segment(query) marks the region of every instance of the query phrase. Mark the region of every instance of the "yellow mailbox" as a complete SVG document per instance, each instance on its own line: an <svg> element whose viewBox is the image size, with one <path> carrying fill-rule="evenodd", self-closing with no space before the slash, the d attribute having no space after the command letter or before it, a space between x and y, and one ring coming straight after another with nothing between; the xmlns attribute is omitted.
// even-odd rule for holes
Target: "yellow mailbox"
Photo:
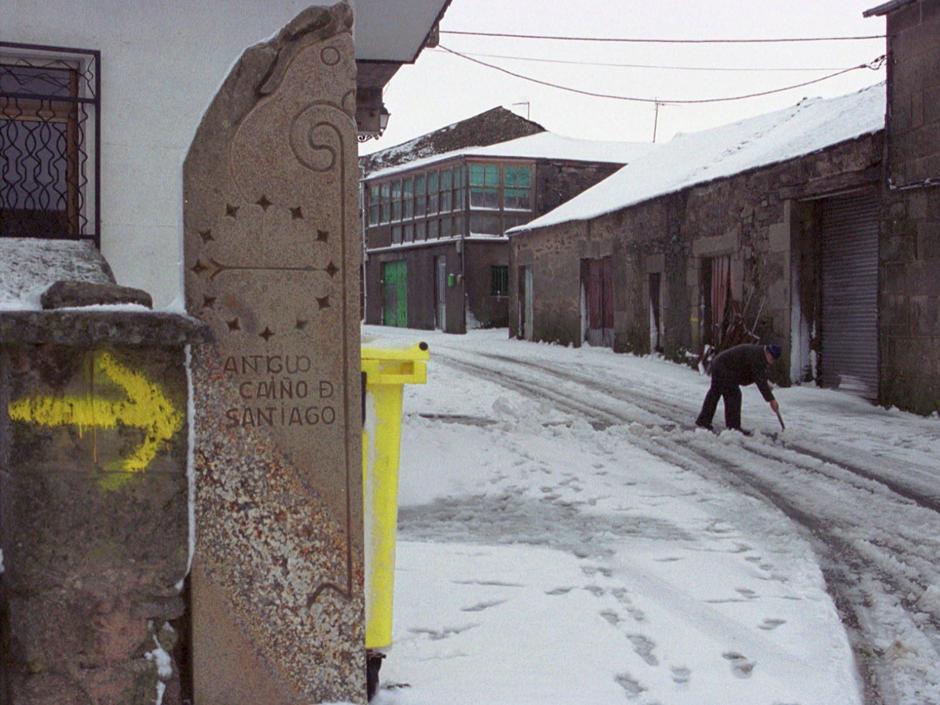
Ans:
<svg viewBox="0 0 940 705"><path fill-rule="evenodd" d="M425 384L427 375L428 347L424 342L408 348L381 348L363 347L361 353L361 369L364 376L365 398L365 417L362 435L365 561L366 571L366 647L369 653L370 690L375 686L383 650L391 647L395 553L398 507L398 476L402 413L403 384Z"/></svg>

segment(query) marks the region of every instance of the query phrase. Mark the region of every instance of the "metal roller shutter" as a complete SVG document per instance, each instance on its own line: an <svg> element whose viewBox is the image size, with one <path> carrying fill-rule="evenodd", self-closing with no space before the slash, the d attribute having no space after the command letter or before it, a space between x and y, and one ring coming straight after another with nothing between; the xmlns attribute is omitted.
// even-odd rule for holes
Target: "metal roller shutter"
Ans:
<svg viewBox="0 0 940 705"><path fill-rule="evenodd" d="M878 334L877 330L878 266L878 227L879 205L876 194L867 192L828 199L823 204L822 241L822 275L823 281L821 378L823 385L856 393L868 399L878 400Z"/></svg>

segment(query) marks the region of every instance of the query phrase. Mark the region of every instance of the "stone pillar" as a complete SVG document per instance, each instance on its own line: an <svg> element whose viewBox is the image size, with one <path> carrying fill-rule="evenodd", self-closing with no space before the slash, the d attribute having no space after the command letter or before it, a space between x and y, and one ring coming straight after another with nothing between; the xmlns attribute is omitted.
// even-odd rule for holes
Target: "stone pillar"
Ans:
<svg viewBox="0 0 940 705"><path fill-rule="evenodd" d="M330 8L309 8L269 42L248 49L233 69L202 120L184 166L186 299L188 310L208 323L217 341L194 354L193 373L196 425L197 549L192 572L194 693L197 705L228 705L243 702L265 705L365 700L365 677L361 486L358 266L360 259L356 191L355 66L349 6L338 4Z"/></svg>
<svg viewBox="0 0 940 705"><path fill-rule="evenodd" d="M12 705L152 705L162 693L166 705L179 702L178 672L170 655L176 636L168 621L181 616L186 608L178 593L188 562L187 461L187 385L185 344L199 338L201 325L185 316L145 312L21 311L0 313L0 531L4 567L0 617L0 701Z"/></svg>

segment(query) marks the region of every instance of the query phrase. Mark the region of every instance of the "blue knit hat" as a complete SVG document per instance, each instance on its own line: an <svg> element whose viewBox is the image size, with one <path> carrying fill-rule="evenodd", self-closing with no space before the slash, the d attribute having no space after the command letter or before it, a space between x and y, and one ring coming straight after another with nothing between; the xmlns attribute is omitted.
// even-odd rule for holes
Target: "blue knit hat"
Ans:
<svg viewBox="0 0 940 705"><path fill-rule="evenodd" d="M782 353L781 346L774 344L769 345L765 346L766 351L770 354L773 359L775 360L779 359Z"/></svg>

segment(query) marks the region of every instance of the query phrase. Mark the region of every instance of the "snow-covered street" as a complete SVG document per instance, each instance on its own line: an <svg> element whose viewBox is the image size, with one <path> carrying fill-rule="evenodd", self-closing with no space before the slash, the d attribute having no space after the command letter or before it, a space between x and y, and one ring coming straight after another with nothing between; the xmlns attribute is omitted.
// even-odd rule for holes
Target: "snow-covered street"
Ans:
<svg viewBox="0 0 940 705"><path fill-rule="evenodd" d="M709 379L674 363L591 348L573 349L508 340L505 330L475 331L465 336L366 326L363 344L405 345L426 339L431 351L428 385L408 387L405 400L394 645L383 667L379 705L656 703L682 705L940 704L940 420L881 409L842 393L807 386L782 389L777 394L788 429L781 433L776 419L753 386L744 390L744 425L757 431L752 438L692 429Z"/></svg>

